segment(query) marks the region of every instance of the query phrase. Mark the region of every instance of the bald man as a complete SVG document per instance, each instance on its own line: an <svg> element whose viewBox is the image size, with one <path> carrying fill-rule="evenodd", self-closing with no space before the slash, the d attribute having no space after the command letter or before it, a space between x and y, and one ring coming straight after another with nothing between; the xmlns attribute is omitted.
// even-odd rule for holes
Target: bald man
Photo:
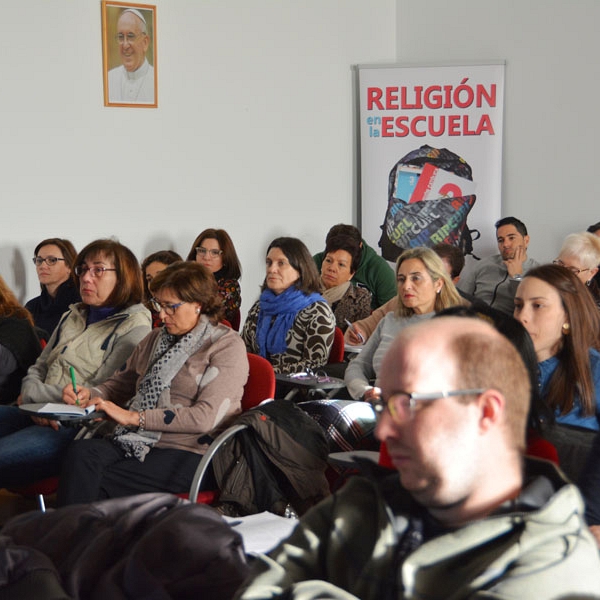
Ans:
<svg viewBox="0 0 600 600"><path fill-rule="evenodd" d="M600 562L595 542L583 520L583 503L577 488L566 481L550 462L523 459L526 423L530 393L528 373L515 347L489 324L479 319L440 317L407 328L400 333L385 356L381 372L382 398L375 407L378 414L377 436L386 443L396 472L372 470L369 477L352 477L341 490L304 515L292 535L254 565L252 574L237 595L244 600L317 598L367 600L412 598L445 599L473 598L520 599L598 597L600 590Z"/></svg>

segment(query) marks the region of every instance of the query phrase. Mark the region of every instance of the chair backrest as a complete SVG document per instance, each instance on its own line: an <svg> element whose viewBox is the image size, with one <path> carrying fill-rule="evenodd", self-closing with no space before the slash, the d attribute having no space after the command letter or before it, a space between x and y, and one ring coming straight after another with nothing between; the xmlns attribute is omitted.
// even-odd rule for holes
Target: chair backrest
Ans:
<svg viewBox="0 0 600 600"><path fill-rule="evenodd" d="M241 313L240 309L236 309L236 310L231 316L230 322L231 328L232 328L236 331L240 331L239 330L241 322Z"/></svg>
<svg viewBox="0 0 600 600"><path fill-rule="evenodd" d="M249 374L248 379L245 385L242 400L242 410L246 411L256 406L266 399L274 398L275 394L276 383L275 374L271 363L266 359L258 355L251 353L247 353L249 365Z"/></svg>
<svg viewBox="0 0 600 600"><path fill-rule="evenodd" d="M341 329L336 326L334 333L334 338L332 346L330 352L327 364L339 363L343 362L344 358L344 352L345 346L344 335Z"/></svg>

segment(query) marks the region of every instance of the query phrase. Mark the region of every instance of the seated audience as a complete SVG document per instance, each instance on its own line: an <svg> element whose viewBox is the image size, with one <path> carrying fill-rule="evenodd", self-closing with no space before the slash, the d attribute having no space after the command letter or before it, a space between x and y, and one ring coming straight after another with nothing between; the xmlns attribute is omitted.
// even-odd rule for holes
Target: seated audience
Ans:
<svg viewBox="0 0 600 600"><path fill-rule="evenodd" d="M348 345L360 345L367 341L374 331L380 320L389 312L395 311L398 305L398 297L396 294L392 299L382 306L373 311L372 314L352 324L356 333L349 328L345 332L345 340ZM459 247L444 243L440 243L432 246L432 250L440 257L453 284L456 286L460 278L460 274L465 264L465 258L463 252ZM457 293L470 302L475 299L457 288ZM362 338L358 337L358 333Z"/></svg>
<svg viewBox="0 0 600 600"><path fill-rule="evenodd" d="M347 323L367 317L371 312L371 293L365 288L354 286L351 281L359 265L362 249L353 237L341 234L329 238L325 250L325 255L321 267L321 281L323 289L322 294L333 310L336 321L336 326L345 331L347 327Z"/></svg>
<svg viewBox="0 0 600 600"><path fill-rule="evenodd" d="M361 255L359 263L352 279L353 283L366 287L371 293L371 308L374 309L382 305L395 296L396 288L393 271L385 259L381 256L363 240L359 230L351 225L339 224L332 227L327 234L325 242L326 246L330 238L341 234L351 236L361 248ZM325 252L316 253L313 258L320 271L325 254Z"/></svg>
<svg viewBox="0 0 600 600"><path fill-rule="evenodd" d="M224 303L224 316L235 330L239 331L240 319L241 295L239 280L241 276L241 265L232 240L224 229L205 229L195 240L186 260L198 262L208 268L214 276Z"/></svg>
<svg viewBox="0 0 600 600"><path fill-rule="evenodd" d="M241 400L248 373L247 355L240 336L230 328L218 323L222 302L214 277L204 266L190 262L178 262L165 268L150 282L151 300L164 323L163 327L154 330L137 346L124 368L91 389L77 386L77 395L68 384L63 391L63 400L70 405L79 401L83 406L92 404L118 425L109 438L77 440L69 447L61 474L58 495L59 504L83 503L106 498L158 491L181 493L189 490L196 468L209 444L212 433L241 411Z"/></svg>
<svg viewBox="0 0 600 600"><path fill-rule="evenodd" d="M250 309L241 334L248 351L263 356L271 362L276 373L294 373L318 368L326 364L334 337L335 319L330 307L319 292L321 286L318 272L307 248L298 238L281 237L272 241L268 248L266 258L266 276L261 288L260 298Z"/></svg>
<svg viewBox="0 0 600 600"><path fill-rule="evenodd" d="M600 327L600 315L590 295L576 275L566 268L552 264L533 268L519 285L515 298L515 316L524 326L532 338L539 365L541 398L555 411L556 423L546 434L547 439L556 447L563 472L573 481L578 481L594 439L600 427L600 406L598 394L600 387L600 354L597 350Z"/></svg>
<svg viewBox="0 0 600 600"><path fill-rule="evenodd" d="M376 600L383 598L596 598L600 585L600 561L595 543L583 520L583 501L577 489L549 462L523 458L529 397L529 376L515 347L489 324L477 319L445 317L413 325L401 331L386 355L381 370L382 399L375 404L379 415L376 434L387 445L396 473L366 465L370 472L364 477L352 477L340 490L303 515L291 535L266 555L258 555L250 574L235 596L237 600L314 598Z"/></svg>
<svg viewBox="0 0 600 600"><path fill-rule="evenodd" d="M508 314L512 314L516 289L524 274L539 263L528 255L528 248L530 240L526 225L518 219L512 216L503 218L495 223L497 245L499 253L483 259L469 269L461 279L459 286L465 293L476 297L492 307Z"/></svg>
<svg viewBox="0 0 600 600"><path fill-rule="evenodd" d="M557 265L543 265L530 270L518 287L515 299L514 317L524 325L532 338L539 365L541 395L555 412L557 422L582 427L596 431L600 429L598 418L600 414L597 392L600 388L600 354L597 349L600 326L600 317L590 296L575 274L568 269Z"/></svg>
<svg viewBox="0 0 600 600"><path fill-rule="evenodd" d="M33 319L29 311L22 307L2 277L0 275L0 404L4 405L13 403L17 398L20 391L21 382L29 367L35 362L41 351L40 341L34 327Z"/></svg>
<svg viewBox="0 0 600 600"><path fill-rule="evenodd" d="M556 448L544 437L553 425L555 420L553 412L540 396L538 381L538 364L535 349L530 336L522 324L513 317L490 307L482 301L475 299L471 306L454 306L440 312L437 316L455 316L471 318L479 318L489 322L513 344L520 354L529 375L531 389L529 411L527 422L526 455L553 461L559 464Z"/></svg>
<svg viewBox="0 0 600 600"><path fill-rule="evenodd" d="M398 258L396 268L398 285L397 290L398 303L396 311L388 313L380 322L360 354L348 363L344 377L349 394L355 399L372 400L379 396L378 377L383 358L393 340L399 332L410 324L433 317L434 313L450 306L463 303L440 258L431 248L417 247L404 251Z"/></svg>
<svg viewBox="0 0 600 600"><path fill-rule="evenodd" d="M588 232L570 234L565 238L557 259L552 262L565 267L572 271L588 288L596 305L600 308L600 289L594 278L598 271L598 266L600 263L600 237Z"/></svg>
<svg viewBox="0 0 600 600"><path fill-rule="evenodd" d="M38 359L29 369L21 385L21 403L61 402L63 387L71 382L70 367L74 368L77 382L85 386L90 386L105 380L123 365L135 347L151 329L150 314L141 303L143 288L140 266L135 256L128 248L116 241L104 239L89 243L78 255L74 269L82 299L81 303L74 305L64 314ZM0 406L0 487L23 485L58 473L63 453L78 431L76 427L61 427L57 422L31 417L23 413L15 406Z"/></svg>
<svg viewBox="0 0 600 600"><path fill-rule="evenodd" d="M151 299L151 295L149 291L149 284L155 276L169 265L175 262L183 260L181 256L172 250L165 250L153 253L146 257L141 264L144 287L144 302L146 306L150 311L152 315L152 324L153 328L158 327L162 325L162 321L158 313L153 310Z"/></svg>
<svg viewBox="0 0 600 600"><path fill-rule="evenodd" d="M72 272L77 254L73 245L69 240L58 238L50 238L42 241L35 248L33 258L41 288L41 294L26 303L25 308L32 314L35 326L42 330L42 337L47 340L50 336L58 323L62 314L68 310L70 305L81 301L81 297L74 280Z"/></svg>

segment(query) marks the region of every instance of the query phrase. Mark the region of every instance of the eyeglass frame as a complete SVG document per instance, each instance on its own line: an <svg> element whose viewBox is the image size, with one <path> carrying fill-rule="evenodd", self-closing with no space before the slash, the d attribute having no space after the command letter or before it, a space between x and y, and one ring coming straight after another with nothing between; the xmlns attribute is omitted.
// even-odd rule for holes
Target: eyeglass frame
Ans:
<svg viewBox="0 0 600 600"><path fill-rule="evenodd" d="M223 254L223 250L209 249L200 246L195 248L196 254L200 254L204 256L209 255L210 255L210 258L214 258L215 259L219 257L219 256Z"/></svg>
<svg viewBox="0 0 600 600"><path fill-rule="evenodd" d="M40 257L33 257L32 260L36 267L41 266L44 262L49 266L53 266L57 264L58 261L64 261L67 259L52 256L48 256L44 258Z"/></svg>
<svg viewBox="0 0 600 600"><path fill-rule="evenodd" d="M115 41L120 45L126 42L131 44L135 42L142 36L148 36L147 32L142 32L138 34L130 34L125 35L120 33L114 36ZM131 35L134 37L129 36Z"/></svg>
<svg viewBox="0 0 600 600"><path fill-rule="evenodd" d="M411 393L400 391L393 394L386 400L380 397L371 401L375 414L379 419L387 407L393 421L398 423L398 411L394 408L393 399L404 394L408 399L408 406L403 408L408 411L409 419L413 419L415 414L418 402L431 402L443 398L459 396L478 396L485 392L487 388L474 388L470 389L461 389L421 393L415 392Z"/></svg>
<svg viewBox="0 0 600 600"><path fill-rule="evenodd" d="M159 302L157 298L153 297L149 301L154 311L158 314L163 310L167 316L173 316L178 308L188 302L184 301L172 304L168 303L163 303Z"/></svg>
<svg viewBox="0 0 600 600"><path fill-rule="evenodd" d="M591 269L589 268L583 269L579 269L575 267L570 267L566 265L559 259L555 259L551 262L554 264L562 267L567 269L572 272L576 276L583 272L588 271Z"/></svg>
<svg viewBox="0 0 600 600"><path fill-rule="evenodd" d="M80 277L84 276L87 272L90 272L91 276L95 278L99 278L103 277L104 273L108 271L112 271L116 272L118 270L115 268L111 268L95 266L90 267L86 265L77 265L74 269L75 275Z"/></svg>

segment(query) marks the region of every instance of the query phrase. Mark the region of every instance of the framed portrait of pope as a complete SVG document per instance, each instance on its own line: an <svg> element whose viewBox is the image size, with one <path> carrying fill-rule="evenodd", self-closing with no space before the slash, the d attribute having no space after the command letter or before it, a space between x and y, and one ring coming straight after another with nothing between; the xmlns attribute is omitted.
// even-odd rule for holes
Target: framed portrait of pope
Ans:
<svg viewBox="0 0 600 600"><path fill-rule="evenodd" d="M154 108L158 107L157 92L156 6L143 4L135 4L102 0L102 26L104 105L114 107L139 107Z"/></svg>

